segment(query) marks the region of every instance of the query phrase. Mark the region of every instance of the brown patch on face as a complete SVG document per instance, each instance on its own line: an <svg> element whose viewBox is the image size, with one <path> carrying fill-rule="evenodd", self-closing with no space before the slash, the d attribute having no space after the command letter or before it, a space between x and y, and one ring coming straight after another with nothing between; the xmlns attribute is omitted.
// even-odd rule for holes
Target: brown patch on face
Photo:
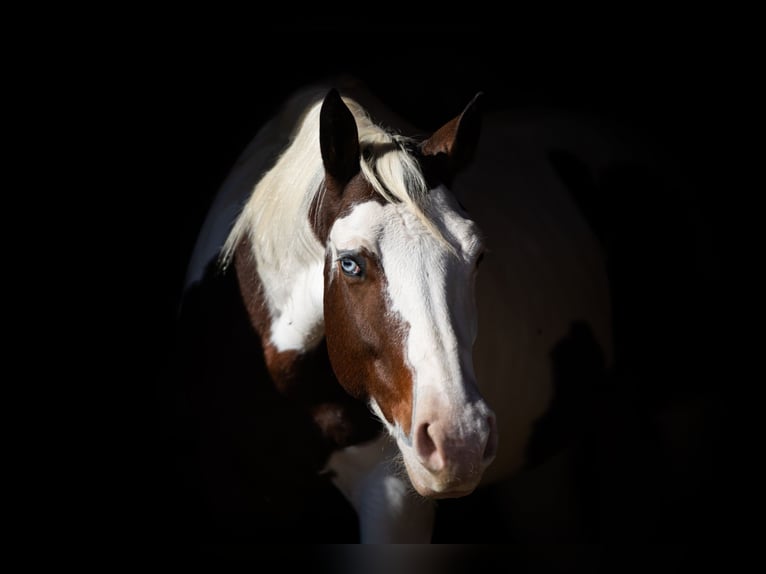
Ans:
<svg viewBox="0 0 766 574"><path fill-rule="evenodd" d="M350 180L345 188L331 178L327 177L324 182L324 190L316 194L309 209L309 222L316 236L322 245L326 245L331 228L337 219L346 216L356 205L369 201L377 201L382 204L387 201L376 193L361 173Z"/></svg>
<svg viewBox="0 0 766 574"><path fill-rule="evenodd" d="M364 271L361 277L346 276L328 254L325 265L325 292L324 297L325 333L328 351L334 371L341 384L351 395L364 400L371 396L375 399L385 417L390 424L398 423L407 435L411 430L413 376L406 362L405 349L408 326L401 318L393 314L387 292L387 281L380 261L373 253L362 249L356 255L364 261Z"/></svg>

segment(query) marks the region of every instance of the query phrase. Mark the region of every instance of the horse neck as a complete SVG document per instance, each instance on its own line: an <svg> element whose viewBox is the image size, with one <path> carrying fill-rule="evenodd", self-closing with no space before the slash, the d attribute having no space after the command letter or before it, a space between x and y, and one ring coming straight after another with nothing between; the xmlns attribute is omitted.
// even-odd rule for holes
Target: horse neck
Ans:
<svg viewBox="0 0 766 574"><path fill-rule="evenodd" d="M241 239L236 249L233 262L236 270L240 291L252 325L260 337L268 368L278 386L289 386L296 359L317 347L324 338L323 297L323 258L309 263L290 265L289 259L277 267L267 258L262 258L247 236Z"/></svg>

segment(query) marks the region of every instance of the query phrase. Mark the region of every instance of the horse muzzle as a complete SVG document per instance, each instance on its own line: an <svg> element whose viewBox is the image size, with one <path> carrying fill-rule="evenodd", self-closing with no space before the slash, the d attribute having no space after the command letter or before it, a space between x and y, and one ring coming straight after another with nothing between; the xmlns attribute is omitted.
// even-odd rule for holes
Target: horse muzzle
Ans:
<svg viewBox="0 0 766 574"><path fill-rule="evenodd" d="M470 425L447 416L431 421L422 421L414 428L411 446L401 447L404 463L413 486L420 495L430 498L455 498L470 494L478 485L484 472L494 459L497 451L497 430L494 413L482 403L482 407L472 414Z"/></svg>

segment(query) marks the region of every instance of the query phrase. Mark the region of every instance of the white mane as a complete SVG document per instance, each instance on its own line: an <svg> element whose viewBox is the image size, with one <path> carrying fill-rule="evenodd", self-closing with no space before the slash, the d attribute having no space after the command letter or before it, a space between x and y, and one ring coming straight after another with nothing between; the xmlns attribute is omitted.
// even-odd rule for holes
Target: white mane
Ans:
<svg viewBox="0 0 766 574"><path fill-rule="evenodd" d="M289 143L273 167L258 181L229 234L221 253L221 262L224 266L229 263L237 245L244 237L248 237L256 254L259 266L264 265L278 273L283 266L302 267L322 259L324 250L313 234L308 218L309 209L316 193L324 193L324 174L319 138L320 99L308 108ZM429 229L440 235L423 211L428 195L428 186L416 160L406 149L406 144L415 144L410 138L390 131L374 123L366 111L354 100L344 97L344 101L355 117L362 151L360 166L363 173L375 190L389 201L400 201L410 205Z"/></svg>

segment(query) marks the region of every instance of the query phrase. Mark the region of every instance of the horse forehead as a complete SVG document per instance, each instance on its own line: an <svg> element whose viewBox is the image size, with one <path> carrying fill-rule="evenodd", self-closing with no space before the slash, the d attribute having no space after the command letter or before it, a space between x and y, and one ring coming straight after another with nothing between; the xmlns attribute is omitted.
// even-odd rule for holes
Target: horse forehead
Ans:
<svg viewBox="0 0 766 574"><path fill-rule="evenodd" d="M352 209L343 216L338 218L332 227L330 234L330 238L334 246L340 250L364 247L369 250L377 253L377 247L378 239L382 234L386 224L386 206L376 201L367 201L353 205Z"/></svg>
<svg viewBox="0 0 766 574"><path fill-rule="evenodd" d="M373 200L357 204L334 224L330 234L331 241L338 250L351 250L363 247L379 255L384 245L386 249L399 247L410 252L413 246L411 240L418 238L433 246L440 243L429 229L407 203L384 203ZM475 225L461 214L443 190L432 190L432 199L428 211L428 216L434 225L442 231L448 231L450 237L463 247L473 242L476 231Z"/></svg>

